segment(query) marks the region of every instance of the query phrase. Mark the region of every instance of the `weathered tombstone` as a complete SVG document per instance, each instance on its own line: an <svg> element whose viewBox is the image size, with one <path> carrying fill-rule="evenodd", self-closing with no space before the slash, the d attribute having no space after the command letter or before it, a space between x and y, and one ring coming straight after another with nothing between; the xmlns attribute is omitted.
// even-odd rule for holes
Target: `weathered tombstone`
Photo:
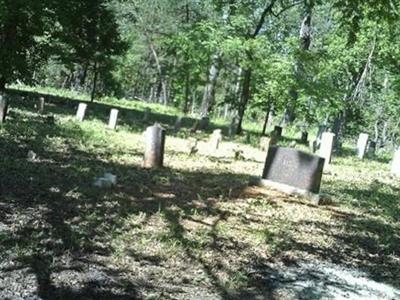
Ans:
<svg viewBox="0 0 400 300"><path fill-rule="evenodd" d="M0 94L0 124L4 123L6 119L8 107L7 99L6 96Z"/></svg>
<svg viewBox="0 0 400 300"><path fill-rule="evenodd" d="M45 102L45 98L41 96L41 97L38 98L38 105L37 110L38 108L38 113L42 114L44 111Z"/></svg>
<svg viewBox="0 0 400 300"><path fill-rule="evenodd" d="M174 127L174 132L176 133L180 131L182 124L183 117L182 116L178 116L180 117L177 117Z"/></svg>
<svg viewBox="0 0 400 300"><path fill-rule="evenodd" d="M118 109L111 109L110 114L108 126L111 129L115 129L117 124L118 115L119 111Z"/></svg>
<svg viewBox="0 0 400 300"><path fill-rule="evenodd" d="M148 122L150 118L151 110L152 109L147 108L144 110L143 121L144 122Z"/></svg>
<svg viewBox="0 0 400 300"><path fill-rule="evenodd" d="M202 117L199 122L198 130L199 130L203 131L207 129L209 124L209 118L207 117Z"/></svg>
<svg viewBox="0 0 400 300"><path fill-rule="evenodd" d="M268 151L270 144L271 139L268 137L261 137L260 140L259 145L261 150L264 151Z"/></svg>
<svg viewBox="0 0 400 300"><path fill-rule="evenodd" d="M393 159L391 163L391 173L396 176L399 176L400 178L400 148L398 148L395 153Z"/></svg>
<svg viewBox="0 0 400 300"><path fill-rule="evenodd" d="M318 154L321 157L325 159L324 168L328 167L331 161L333 148L334 142L335 134L330 132L324 132L322 135L320 148Z"/></svg>
<svg viewBox="0 0 400 300"><path fill-rule="evenodd" d="M308 132L304 131L301 133L301 143L306 144L308 143Z"/></svg>
<svg viewBox="0 0 400 300"><path fill-rule="evenodd" d="M250 132L246 132L246 142L247 144L251 144L251 136Z"/></svg>
<svg viewBox="0 0 400 300"><path fill-rule="evenodd" d="M282 134L282 127L278 126L275 126L274 128L274 132L276 136L278 139L281 138Z"/></svg>
<svg viewBox="0 0 400 300"><path fill-rule="evenodd" d="M367 152L367 156L371 158L375 156L377 144L375 141L369 141L368 143Z"/></svg>
<svg viewBox="0 0 400 300"><path fill-rule="evenodd" d="M358 139L357 146L357 155L359 159L363 159L366 152L368 140L369 137L368 134L363 133L361 134L360 134Z"/></svg>
<svg viewBox="0 0 400 300"><path fill-rule="evenodd" d="M158 124L154 124L154 125L147 128L144 135L145 137L145 150L143 163L143 167L148 168L157 168L163 166L163 162L165 142L165 129Z"/></svg>
<svg viewBox="0 0 400 300"><path fill-rule="evenodd" d="M76 117L78 121L82 122L85 116L86 108L87 108L87 104L83 103L79 103L77 112Z"/></svg>
<svg viewBox="0 0 400 300"><path fill-rule="evenodd" d="M301 195L319 203L320 198L318 195L320 188L324 163L324 158L293 149L273 146L271 146L268 151L261 181L259 183L260 185L272 187L287 193Z"/></svg>
<svg viewBox="0 0 400 300"><path fill-rule="evenodd" d="M213 150L218 150L220 144L222 140L222 131L221 129L217 129L215 130L214 130L211 136L210 141L211 146Z"/></svg>

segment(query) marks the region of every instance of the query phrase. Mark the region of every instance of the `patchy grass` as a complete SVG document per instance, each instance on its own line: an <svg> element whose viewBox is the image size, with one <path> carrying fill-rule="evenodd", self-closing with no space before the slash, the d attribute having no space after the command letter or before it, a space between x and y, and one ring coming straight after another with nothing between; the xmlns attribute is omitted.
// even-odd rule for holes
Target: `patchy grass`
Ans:
<svg viewBox="0 0 400 300"><path fill-rule="evenodd" d="M191 156L187 154L187 137L191 136L189 119L180 133L172 134L174 118L167 114L153 114L149 123L142 123L142 107L130 107L126 102L110 103L121 108L118 131L106 130L107 117L111 106L105 103L90 104L87 120L78 124L74 118L76 101L50 101L46 107L47 113L55 115L55 124L49 123L46 117L35 113L31 99L11 102L11 115L0 131L0 259L0 278L7 278L17 287L12 290L0 279L0 288L5 290L6 299L19 289L28 293L33 287L42 299L75 299L95 297L102 299L203 299L212 297L246 299L258 297L282 299L261 274L280 265L291 265L301 260L322 260L362 270L372 279L399 287L400 277L400 182L389 175L387 163L383 160L360 161L347 155L335 159L330 173L323 177L323 191L333 197L334 205L316 207L301 199L276 192L247 186L249 177L261 174L265 153L243 143L243 137L225 141L217 152L211 150L207 142L209 132L199 134L199 152ZM141 131L154 120L169 128L165 156L165 169L145 170L140 167L143 150ZM112 189L100 190L92 186L94 178L102 175L106 170L118 176L118 185ZM243 151L243 159L234 160L234 151L239 148ZM29 149L38 154L35 160L26 159Z"/></svg>

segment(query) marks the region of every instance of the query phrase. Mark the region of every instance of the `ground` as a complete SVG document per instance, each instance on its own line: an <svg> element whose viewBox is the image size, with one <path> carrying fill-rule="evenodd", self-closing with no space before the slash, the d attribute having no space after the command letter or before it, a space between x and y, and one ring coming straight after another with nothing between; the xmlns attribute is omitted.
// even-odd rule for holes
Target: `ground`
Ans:
<svg viewBox="0 0 400 300"><path fill-rule="evenodd" d="M245 136L232 140L226 137L218 151L213 151L207 142L209 133L190 134L191 119L185 119L183 129L177 134L173 133L174 115L152 113L148 124L143 123L143 111L121 101L119 125L116 131L106 129L106 122L111 105L106 103L89 104L86 121L79 123L73 118L78 102L61 99L52 99L46 103L46 113L54 115L54 119L36 112L33 99L16 99L12 101L9 119L0 130L0 299L400 299L400 181L389 174L389 160L383 157L358 161L350 150L335 157L331 169L323 176L322 190L332 201L330 205L315 206L301 198L285 195L276 191L248 186L249 177L261 175L265 153L255 147L257 137L253 132L247 145ZM156 170L141 169L143 146L142 130L155 120L168 127L164 168ZM92 185L96 177L102 176L105 171L117 175L117 186L101 190ZM200 138L198 153L188 156L188 137ZM243 156L235 159L236 149L242 150ZM33 151L37 155L28 157L28 151Z"/></svg>

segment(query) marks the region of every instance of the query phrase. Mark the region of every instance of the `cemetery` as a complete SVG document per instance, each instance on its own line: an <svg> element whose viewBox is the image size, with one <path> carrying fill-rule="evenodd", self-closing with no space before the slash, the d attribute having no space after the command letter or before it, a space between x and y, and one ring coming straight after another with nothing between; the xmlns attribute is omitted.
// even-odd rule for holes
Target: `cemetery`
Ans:
<svg viewBox="0 0 400 300"><path fill-rule="evenodd" d="M201 0L95 0L0 0L0 300L376 300L400 300L400 0L375 1L347 0Z"/></svg>
<svg viewBox="0 0 400 300"><path fill-rule="evenodd" d="M185 297L216 297L224 293L230 297L252 297L269 293L269 286L277 275L284 276L281 261L308 263L328 262L347 267L356 267L369 280L388 284L381 290L368 292L386 296L399 295L395 288L399 272L399 207L398 150L393 161L389 155L379 159L359 159L356 139L349 146L349 153L338 155L332 154L329 173L324 172L326 154L316 155L305 145L282 132L282 137L273 145L262 145L263 139L253 144L245 144L245 137L229 138L229 124L221 125L210 123L207 131L192 133L193 119L181 119L182 124L177 131L175 114L157 114L123 105L114 106L99 102L86 104L78 100L46 100L44 115L35 108L35 101L21 100L14 95L9 97L9 110L1 132L1 267L0 286L7 291L4 295L13 295L9 285L33 295L39 287L52 297L73 298L72 282L81 289L79 297L96 293L86 286L93 276L105 290L113 290L114 296L108 299L133 299L139 293L163 298L161 293ZM294 298L306 292L278 285L275 292ZM332 201L327 204L321 203L307 193L297 193L298 190L329 196ZM322 137L321 152L331 154L323 147L332 147L331 139L325 145ZM251 184L251 177L258 177L263 184ZM239 148L244 158L235 159L235 151ZM54 124L46 122L48 114L54 117ZM306 265L295 272L305 272L310 266ZM314 292L324 296L324 290L315 288ZM110 131L109 121L119 127ZM295 189L281 189L279 183ZM266 286L255 289L258 283L264 282ZM146 284L142 287L136 282L144 280ZM259 135L250 133L253 141ZM287 148L294 140L295 148ZM29 150L35 155L27 158ZM253 274L267 276L262 279ZM273 269L263 270L266 265Z"/></svg>

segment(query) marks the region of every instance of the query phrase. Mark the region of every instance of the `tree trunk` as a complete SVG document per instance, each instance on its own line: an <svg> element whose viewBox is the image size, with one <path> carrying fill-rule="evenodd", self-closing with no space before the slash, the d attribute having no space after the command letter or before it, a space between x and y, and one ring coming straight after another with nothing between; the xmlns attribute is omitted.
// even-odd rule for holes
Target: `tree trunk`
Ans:
<svg viewBox="0 0 400 300"><path fill-rule="evenodd" d="M271 109L270 110L270 105L268 105L267 108L264 121L262 132L262 136L265 136L266 135L266 131L269 120L270 111Z"/></svg>
<svg viewBox="0 0 400 300"><path fill-rule="evenodd" d="M238 122L236 130L236 134L241 134L243 130L242 127L243 119L246 108L250 98L250 86L252 73L252 69L249 68L244 70L243 86L241 100L239 105L238 114Z"/></svg>
<svg viewBox="0 0 400 300"><path fill-rule="evenodd" d="M93 102L95 97L96 89L97 85L98 73L97 66L97 62L95 62L94 69L94 76L92 88L91 93L91 102Z"/></svg>
<svg viewBox="0 0 400 300"><path fill-rule="evenodd" d="M217 80L219 74L219 70L217 65L219 57L215 55L213 58L213 61L209 70L208 81L204 91L201 109L201 117L207 117L215 101L215 96Z"/></svg>

